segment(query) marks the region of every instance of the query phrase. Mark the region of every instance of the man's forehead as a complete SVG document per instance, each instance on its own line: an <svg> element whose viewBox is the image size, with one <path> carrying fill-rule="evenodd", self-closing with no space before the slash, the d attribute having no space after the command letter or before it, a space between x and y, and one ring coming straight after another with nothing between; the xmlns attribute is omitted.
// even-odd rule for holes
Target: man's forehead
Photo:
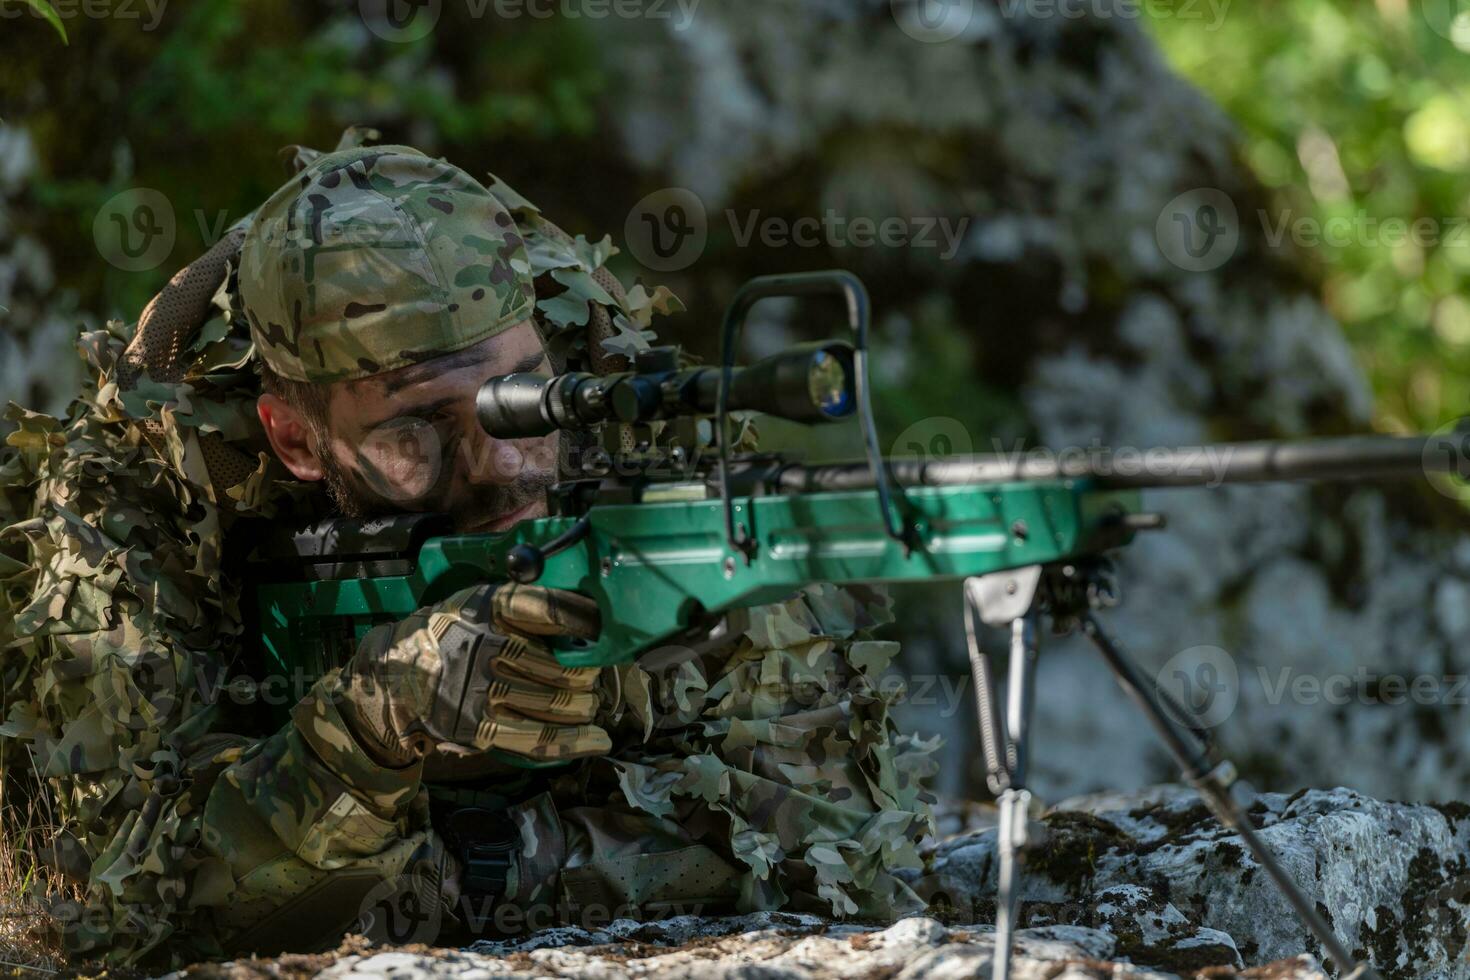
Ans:
<svg viewBox="0 0 1470 980"><path fill-rule="evenodd" d="M534 331L527 333L517 328L462 349L388 372L343 383L350 394L357 397L395 398L414 391L456 372L478 370L487 378L499 374L533 370L544 358L544 352Z"/></svg>
<svg viewBox="0 0 1470 980"><path fill-rule="evenodd" d="M486 349L482 344L389 372L346 382L347 389L355 396L393 397L463 369L482 367L492 372L496 359L493 350Z"/></svg>

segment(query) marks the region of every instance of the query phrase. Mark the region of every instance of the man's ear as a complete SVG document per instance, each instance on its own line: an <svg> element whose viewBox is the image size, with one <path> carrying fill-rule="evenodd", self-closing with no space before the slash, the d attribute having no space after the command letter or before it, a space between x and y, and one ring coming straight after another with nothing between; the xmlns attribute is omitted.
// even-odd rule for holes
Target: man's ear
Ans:
<svg viewBox="0 0 1470 980"><path fill-rule="evenodd" d="M324 470L316 441L311 428L303 414L284 400L274 394L264 393L257 400L257 412L272 448L290 472L298 479L309 482L320 481L324 476Z"/></svg>

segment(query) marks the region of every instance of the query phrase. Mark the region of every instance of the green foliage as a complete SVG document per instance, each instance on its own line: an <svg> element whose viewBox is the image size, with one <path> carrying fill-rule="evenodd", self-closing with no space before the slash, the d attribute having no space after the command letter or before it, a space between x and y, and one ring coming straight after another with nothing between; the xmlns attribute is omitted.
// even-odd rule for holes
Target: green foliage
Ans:
<svg viewBox="0 0 1470 980"><path fill-rule="evenodd" d="M475 20L466 5L445 4L439 29L412 43L391 43L368 32L353 5L306 4L295 0L194 0L170 5L154 31L119 17L76 21L64 55L13 27L0 36L0 107L27 128L43 166L12 211L14 230L44 240L56 261L59 285L76 290L80 307L131 319L170 273L212 243L217 232L265 199L281 176L275 151L289 142L329 148L348 124L376 125L386 138L494 169L572 227L621 235L621 215L643 186L637 173L590 170L611 137L599 120L611 54L590 26L565 20ZM1464 413L1470 398L1470 232L1466 175L1470 168L1470 13L1447 23L1430 23L1450 2L1301 0L1183 4L1142 3L1169 61L1217 100L1242 132L1243 156L1275 197L1266 215L1242 213L1316 270L1324 300L1345 327L1377 389L1381 426L1406 429L1432 427ZM124 272L100 261L91 226L103 203L130 186L166 191L175 212L179 239L167 261L149 272ZM954 414L950 393L974 384L961 376L973 352L953 350L956 330L916 323L904 342L924 362L955 367L943 384L893 386L883 397L895 407L884 431L906 418ZM1015 409L988 392L967 403L972 431L990 431ZM770 270L744 267L714 239L704 267L739 274ZM718 303L727 289L675 282L692 302ZM1342 222L1318 244L1299 233L1302 219ZM0 0L25 3L66 33L48 0ZM1430 220L1434 242L1413 242L1414 221ZM1384 232L1387 219L1403 221L1404 235Z"/></svg>
<svg viewBox="0 0 1470 980"><path fill-rule="evenodd" d="M416 42L396 43L372 35L352 4L332 6L280 0L192 0L188 5L170 3L155 30L120 17L88 19L75 26L72 48L63 58L8 31L0 37L0 106L29 132L44 167L29 182L29 199L15 207L19 229L44 241L58 260L60 284L76 289L84 308L131 320L173 271L196 256L273 191L285 175L275 154L293 142L330 150L347 125L374 125L385 138L495 169L508 179L595 133L594 99L605 83L594 43L576 24L528 19L504 22L473 18L466 5L445 4L439 28ZM93 219L112 196L134 186L157 189L170 199L178 240L168 258L153 270L126 273L103 262L92 239Z"/></svg>
<svg viewBox="0 0 1470 980"><path fill-rule="evenodd" d="M1376 387L1381 425L1393 429L1431 428L1470 411L1470 185L1470 13L1454 14L1461 4L1399 0L1344 2L1333 0L1264 0L1226 4L1219 16L1204 13L1207 5L1147 4L1154 33L1172 64L1215 99L1243 132L1245 159L1275 197L1268 212L1240 215L1242 223L1256 224L1317 271L1324 300L1347 331Z"/></svg>

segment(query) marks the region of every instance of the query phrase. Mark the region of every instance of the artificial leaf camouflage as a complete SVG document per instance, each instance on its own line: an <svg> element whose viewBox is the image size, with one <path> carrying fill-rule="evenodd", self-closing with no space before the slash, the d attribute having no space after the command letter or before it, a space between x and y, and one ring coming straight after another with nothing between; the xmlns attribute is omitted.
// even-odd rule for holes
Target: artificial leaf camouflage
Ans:
<svg viewBox="0 0 1470 980"><path fill-rule="evenodd" d="M514 217L524 239L535 286L537 321L556 365L572 357L587 358L588 332L585 328L595 305L605 308L617 333L600 341L604 352L629 356L650 347L654 333L633 326L649 327L653 312L672 313L685 309L676 297L663 286L650 295L640 283L627 293L610 291L594 277L618 251L609 236L593 244L584 236L571 237L543 216L538 208L494 174L487 175L486 187Z"/></svg>
<svg viewBox="0 0 1470 980"><path fill-rule="evenodd" d="M598 722L614 741L609 755L546 774L492 777L454 787L425 785L426 764L382 766L364 750L342 710L338 674L305 685L285 726L267 724L230 677L251 668L243 642L242 585L229 570L264 522L305 521L323 514L324 495L293 480L270 455L252 411L262 325L247 325L237 289L221 288L209 313L186 340L192 364L176 382L141 376L121 384L121 357L133 330L117 322L80 338L92 379L63 421L12 407L7 417L16 425L0 468L0 678L5 697L0 743L7 788L35 777L57 824L51 863L85 887L85 902L59 918L71 950L121 963L175 963L241 949L330 944L358 918L366 888L406 876L437 883L446 850L432 823L430 796L502 797L520 842L508 883L511 901L572 913L595 906L638 914L794 907L832 914L890 918L920 905L893 872L919 864L914 845L930 825L921 787L930 749L897 735L876 678L895 651L868 634L889 618L885 597L873 590L813 586L788 601L742 613L726 641L690 651L669 648L605 675ZM528 274L535 278L538 322L551 347L586 353L585 307L643 342L653 315L682 308L665 289L609 290L602 265L612 244L568 236L493 177L487 186L515 218ZM233 486L214 485L209 447L220 440L250 462ZM374 305L374 279L356 268L358 303ZM523 626L528 613L509 592L499 615ZM351 357L333 349L316 363L349 371ZM355 319L312 321L325 347L334 327Z"/></svg>
<svg viewBox="0 0 1470 980"><path fill-rule="evenodd" d="M227 533L271 513L287 514L294 498L281 490L285 470L269 465L249 505L215 494L201 445L205 426L253 446L260 434L247 423L257 384L249 366L208 379L192 370L173 385L145 381L125 394L117 381L130 329L117 322L82 337L79 347L96 381L83 391L64 422L11 407L13 455L5 462L1 547L10 560L0 610L5 700L4 758L7 786L24 785L30 772L43 782L63 871L86 888L84 904L57 910L65 944L77 953L131 962L160 946L189 957L221 952L214 911L240 895L230 860L207 846L203 809L219 776L267 745L262 733L230 724L228 702L219 695L243 632L238 587L222 572ZM249 340L240 322L200 347L200 363L248 362Z"/></svg>
<svg viewBox="0 0 1470 980"><path fill-rule="evenodd" d="M318 157L270 197L258 211L241 252L240 290L260 354L278 375L291 380L321 382L366 377L460 350L529 319L535 298L525 246L514 220L496 198L460 169L404 146L374 146L343 150Z"/></svg>

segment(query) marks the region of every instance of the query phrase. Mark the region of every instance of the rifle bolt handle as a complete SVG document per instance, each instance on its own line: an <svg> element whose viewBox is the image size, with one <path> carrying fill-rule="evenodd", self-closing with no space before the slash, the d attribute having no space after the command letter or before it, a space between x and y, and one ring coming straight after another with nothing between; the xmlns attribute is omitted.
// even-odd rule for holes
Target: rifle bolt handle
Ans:
<svg viewBox="0 0 1470 980"><path fill-rule="evenodd" d="M521 584L530 584L539 579L544 571L545 555L541 550L531 545L522 543L513 547L506 556L506 570L510 579Z"/></svg>

